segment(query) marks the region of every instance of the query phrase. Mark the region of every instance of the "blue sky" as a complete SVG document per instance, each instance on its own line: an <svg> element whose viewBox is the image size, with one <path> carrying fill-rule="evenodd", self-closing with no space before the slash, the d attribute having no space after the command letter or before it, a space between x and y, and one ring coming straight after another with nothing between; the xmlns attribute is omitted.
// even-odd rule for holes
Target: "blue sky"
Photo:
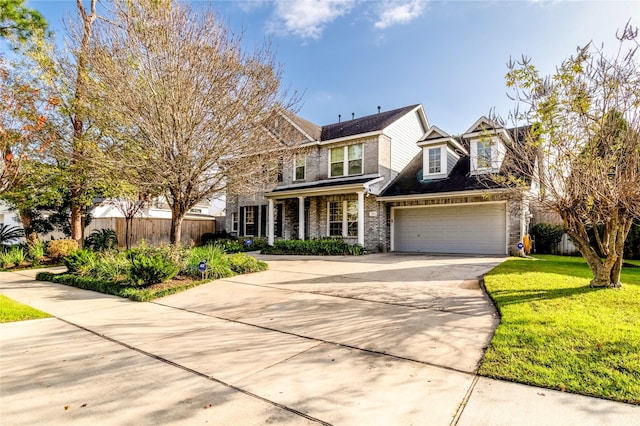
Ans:
<svg viewBox="0 0 640 426"><path fill-rule="evenodd" d="M262 43L268 37L277 49L277 60L284 66L284 84L304 94L298 115L321 125L336 122L340 113L345 120L353 113L358 117L377 112L377 105L386 110L416 103L423 104L431 124L453 134L461 133L492 108L504 116L514 105L507 97L504 79L508 59L526 54L541 71L548 74L565 58L574 53L576 47L592 40L612 52L616 49L615 32L630 19L633 25L640 26L640 1L501 1L351 0L275 0L231 1L193 1L197 5L211 5L233 30L244 31L247 45ZM29 0L27 4L41 11L55 29L60 28L61 16L75 9L75 0Z"/></svg>

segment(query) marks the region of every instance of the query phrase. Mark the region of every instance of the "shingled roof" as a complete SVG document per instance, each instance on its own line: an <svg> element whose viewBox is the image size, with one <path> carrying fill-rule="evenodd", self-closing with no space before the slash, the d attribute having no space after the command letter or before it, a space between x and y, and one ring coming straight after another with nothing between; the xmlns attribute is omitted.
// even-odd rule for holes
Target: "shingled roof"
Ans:
<svg viewBox="0 0 640 426"><path fill-rule="evenodd" d="M320 140L325 141L382 130L407 113L419 106L418 104L408 106L363 117L323 126L321 133Z"/></svg>
<svg viewBox="0 0 640 426"><path fill-rule="evenodd" d="M443 193L476 190L497 189L503 187L498 183L494 182L488 175L470 175L470 157L466 155L462 156L446 178L440 179L423 179L423 151L421 150L386 189L381 193L380 197L402 196ZM523 143L527 127L511 128L507 130L516 143ZM512 161L515 154L513 150L508 150L503 165L503 170ZM530 167L534 167L535 155L531 152L527 161ZM470 143L461 138L455 138L466 147Z"/></svg>

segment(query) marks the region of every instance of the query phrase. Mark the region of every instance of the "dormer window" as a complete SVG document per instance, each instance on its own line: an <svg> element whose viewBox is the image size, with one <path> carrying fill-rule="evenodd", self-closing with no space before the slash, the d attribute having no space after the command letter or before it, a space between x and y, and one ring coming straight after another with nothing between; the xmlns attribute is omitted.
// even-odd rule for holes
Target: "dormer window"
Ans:
<svg viewBox="0 0 640 426"><path fill-rule="evenodd" d="M439 174L442 172L442 150L440 146L435 148L428 148L428 175Z"/></svg>
<svg viewBox="0 0 640 426"><path fill-rule="evenodd" d="M492 167L492 145L491 141L485 140L481 140L477 142L476 150L477 148L477 169L486 169Z"/></svg>
<svg viewBox="0 0 640 426"><path fill-rule="evenodd" d="M417 145L423 149L423 178L426 180L446 178L452 170L458 161L461 155L466 154L464 146L457 140L436 126L432 126L429 130L417 144Z"/></svg>
<svg viewBox="0 0 640 426"><path fill-rule="evenodd" d="M505 149L503 144L499 138L495 136L488 138L484 137L470 141L471 153L471 174L495 173L499 172L503 160L505 155Z"/></svg>

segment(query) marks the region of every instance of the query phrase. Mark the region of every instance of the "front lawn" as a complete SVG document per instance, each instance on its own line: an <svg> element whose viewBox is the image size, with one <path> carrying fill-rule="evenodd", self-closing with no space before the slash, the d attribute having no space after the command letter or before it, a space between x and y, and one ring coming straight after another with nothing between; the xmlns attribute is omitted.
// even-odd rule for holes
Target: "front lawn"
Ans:
<svg viewBox="0 0 640 426"><path fill-rule="evenodd" d="M50 317L50 315L26 305L20 303L3 295L0 295L0 323L14 322L33 319L45 318Z"/></svg>
<svg viewBox="0 0 640 426"><path fill-rule="evenodd" d="M580 257L539 256L539 259L510 259L490 272L484 279L487 291L503 316L479 369L481 375L559 390L631 403L640 404L640 261L623 268L621 280L624 285L619 289L593 289L588 287L591 275L585 261Z"/></svg>

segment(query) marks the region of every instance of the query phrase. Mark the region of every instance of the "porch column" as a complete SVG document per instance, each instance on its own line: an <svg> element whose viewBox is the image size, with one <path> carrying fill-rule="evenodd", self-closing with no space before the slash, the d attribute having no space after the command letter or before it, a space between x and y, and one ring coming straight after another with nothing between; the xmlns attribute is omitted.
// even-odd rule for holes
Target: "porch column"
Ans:
<svg viewBox="0 0 640 426"><path fill-rule="evenodd" d="M275 233L274 226L274 199L268 199L268 208L267 225L268 245L271 246L274 244L274 237Z"/></svg>
<svg viewBox="0 0 640 426"><path fill-rule="evenodd" d="M364 192L358 192L358 201L357 205L358 211L358 244L364 247L364 219L365 221L364 212Z"/></svg>
<svg viewBox="0 0 640 426"><path fill-rule="evenodd" d="M300 196L298 197L299 203L299 239L303 241L305 237L304 232L305 227L305 223L304 204L305 198L304 196Z"/></svg>

